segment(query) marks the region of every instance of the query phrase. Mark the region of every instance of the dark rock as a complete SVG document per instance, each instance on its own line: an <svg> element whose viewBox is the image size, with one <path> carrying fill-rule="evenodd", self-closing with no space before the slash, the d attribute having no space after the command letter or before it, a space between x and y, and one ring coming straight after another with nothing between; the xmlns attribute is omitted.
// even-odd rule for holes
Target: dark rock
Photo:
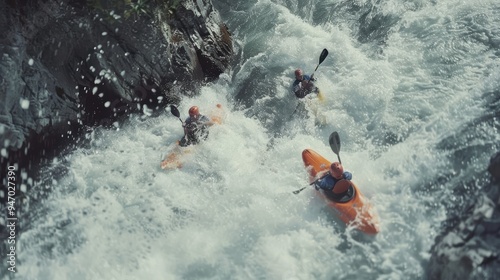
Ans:
<svg viewBox="0 0 500 280"><path fill-rule="evenodd" d="M500 181L500 152L498 152L498 153L491 157L489 167L488 165L488 170L495 180Z"/></svg>
<svg viewBox="0 0 500 280"><path fill-rule="evenodd" d="M448 279L452 280L463 279L494 279L495 276L500 274L500 244L498 237L500 226L500 187L498 179L499 158L499 152L492 157L488 171L494 176L489 185L484 188L482 193L480 194L465 205L464 212L457 215L458 222L452 222L453 226L448 228L443 229L442 233L436 238L436 241L431 250L431 257L427 273L427 279Z"/></svg>
<svg viewBox="0 0 500 280"><path fill-rule="evenodd" d="M90 1L48 0L44 1L0 1L0 26L3 31L0 40L2 55L0 59L0 140L2 179L9 165L17 165L18 169L33 173L31 165L35 159L49 158L88 129L98 125L108 126L134 112L151 116L157 114L168 104L177 103L183 95L194 95L204 82L215 79L228 68L233 53L231 36L210 0L186 0L174 5L177 1L147 1L147 6L134 10L119 1L94 0Z"/></svg>

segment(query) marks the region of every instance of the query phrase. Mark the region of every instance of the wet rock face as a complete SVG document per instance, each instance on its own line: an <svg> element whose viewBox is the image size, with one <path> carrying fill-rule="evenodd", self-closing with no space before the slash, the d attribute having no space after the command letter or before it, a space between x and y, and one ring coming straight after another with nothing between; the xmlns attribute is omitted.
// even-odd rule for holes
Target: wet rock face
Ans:
<svg viewBox="0 0 500 280"><path fill-rule="evenodd" d="M498 240L498 235L500 231L500 186L499 182L500 158L500 153L498 153L491 158L488 170L493 177L490 184L483 189L483 193L477 196L477 198L470 201L463 212L454 217L455 221L449 222L455 226L446 228L443 232L436 240L436 242L431 250L431 257L428 269L428 279L448 279L452 280L463 279L492 279L493 276L500 274L500 243Z"/></svg>
<svg viewBox="0 0 500 280"><path fill-rule="evenodd" d="M2 52L0 59L0 143L2 166L15 163L23 157L33 157L36 153L58 145L72 138L87 127L112 124L121 116L134 112L141 112L149 116L168 103L176 103L184 95L193 95L202 83L216 78L227 69L233 53L231 36L209 0L159 1L148 1L148 6L132 8L119 1L72 1L67 0L23 1L9 1L0 2L0 26L3 34L0 38L0 48ZM117 7L115 2L123 4Z"/></svg>
<svg viewBox="0 0 500 280"><path fill-rule="evenodd" d="M491 157L490 162L488 169L489 173L493 176L494 180L500 182L500 152L498 152L498 153Z"/></svg>
<svg viewBox="0 0 500 280"><path fill-rule="evenodd" d="M209 79L215 79L228 67L232 52L232 40L229 32L225 24L223 24L217 12L215 12L213 6L209 3L205 1L196 1L194 4L190 1L183 1L177 8L170 23L174 33L181 34L191 34L187 37L194 46L195 51L204 76ZM214 40L215 37L219 40Z"/></svg>

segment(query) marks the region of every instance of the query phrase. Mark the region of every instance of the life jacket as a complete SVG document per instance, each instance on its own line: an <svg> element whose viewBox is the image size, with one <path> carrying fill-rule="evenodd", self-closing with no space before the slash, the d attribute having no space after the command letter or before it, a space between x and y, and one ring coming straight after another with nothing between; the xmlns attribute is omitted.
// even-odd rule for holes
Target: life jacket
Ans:
<svg viewBox="0 0 500 280"><path fill-rule="evenodd" d="M294 93L297 98L303 98L305 97L312 92L318 93L319 92L318 88L314 85L313 81L309 81L305 86L303 86L301 81L297 80L296 80L293 85L293 89L292 89Z"/></svg>
<svg viewBox="0 0 500 280"><path fill-rule="evenodd" d="M193 121L186 124L186 135L189 141L193 143L197 143L201 140L205 140L208 136L208 127L195 121Z"/></svg>

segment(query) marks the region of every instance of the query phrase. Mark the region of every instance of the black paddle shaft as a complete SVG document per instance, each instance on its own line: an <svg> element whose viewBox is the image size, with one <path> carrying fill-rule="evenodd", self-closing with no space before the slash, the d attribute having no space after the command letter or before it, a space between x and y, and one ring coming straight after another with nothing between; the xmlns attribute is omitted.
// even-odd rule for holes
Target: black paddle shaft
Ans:
<svg viewBox="0 0 500 280"><path fill-rule="evenodd" d="M309 184L310 186L315 184L318 180L325 178L329 173L325 174L325 175ZM293 194L297 194L301 192L303 190L307 188L308 187L304 187L298 190L294 191L293 190Z"/></svg>

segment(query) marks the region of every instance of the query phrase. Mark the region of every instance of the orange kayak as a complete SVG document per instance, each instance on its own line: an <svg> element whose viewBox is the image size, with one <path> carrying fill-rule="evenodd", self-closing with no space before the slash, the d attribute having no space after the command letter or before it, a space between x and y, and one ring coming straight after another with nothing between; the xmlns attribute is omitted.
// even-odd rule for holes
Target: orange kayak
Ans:
<svg viewBox="0 0 500 280"><path fill-rule="evenodd" d="M186 147L182 147L179 145L179 141L177 141L174 147L170 153L166 155L164 159L161 162L160 167L163 169L170 169L181 168L185 160L185 156L190 153L194 151L195 146L191 145ZM217 124L221 124L223 120L223 112L221 104L217 104L214 110L208 114L213 122Z"/></svg>
<svg viewBox="0 0 500 280"><path fill-rule="evenodd" d="M366 199L357 186L351 181L341 180L349 184L348 191L340 196L336 196L328 195L321 191L320 192L329 206L337 213L340 219L348 225L351 225L363 232L369 234L375 234L379 232L379 225L378 216L374 213L371 205ZM331 162L316 152L310 149L305 149L302 153L302 158L310 176L310 183L314 182L317 178L317 174L329 170ZM340 183L340 180L336 185Z"/></svg>

